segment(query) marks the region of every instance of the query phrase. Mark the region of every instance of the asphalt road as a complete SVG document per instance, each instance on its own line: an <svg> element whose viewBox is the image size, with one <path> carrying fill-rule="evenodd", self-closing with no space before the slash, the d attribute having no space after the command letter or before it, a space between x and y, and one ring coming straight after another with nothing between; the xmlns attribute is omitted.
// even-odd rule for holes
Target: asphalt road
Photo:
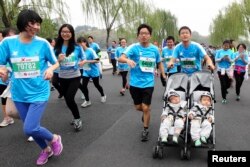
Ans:
<svg viewBox="0 0 250 167"><path fill-rule="evenodd" d="M150 141L143 143L139 140L142 128L141 117L141 113L134 111L132 100L128 91L124 97L118 93L121 86L121 77L112 75L110 70L104 72L101 83L107 96L107 101L104 105L100 101L100 95L92 83L89 83L90 97L93 106L86 108L80 108L82 101L80 92L77 93L76 98L80 111L83 122L83 130L77 133L69 123L72 118L72 116L63 99L57 99L58 95L56 91L52 91L49 103L41 124L53 132L61 135L63 140L64 148L62 155L58 157L52 157L45 166L52 167L149 167L154 166L189 167L203 167L207 166L207 149L191 149L191 161L180 161L180 149L177 147L171 147L167 148L165 156L162 160L152 158L152 150L153 146L157 140L163 103L161 99L164 90L160 83L160 79L157 78L152 104L150 135ZM250 136L249 130L250 126L249 117L250 119L250 94L250 81L244 82L242 88L241 101L237 102L234 88L229 89L228 104L225 105L221 104L221 100L220 89L218 79L215 79L215 89L217 100L215 106L216 150L250 150L249 140ZM40 151L39 147L33 142L31 143L27 142L27 137L23 134L21 122L17 120L13 125L0 129L0 167L29 167L36 166L35 163ZM2 114L0 117L2 121Z"/></svg>

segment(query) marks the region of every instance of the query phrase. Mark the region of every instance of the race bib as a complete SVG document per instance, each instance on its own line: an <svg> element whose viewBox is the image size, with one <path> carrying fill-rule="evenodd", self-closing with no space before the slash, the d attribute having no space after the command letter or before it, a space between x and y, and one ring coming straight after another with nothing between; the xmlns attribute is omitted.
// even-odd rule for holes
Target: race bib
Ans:
<svg viewBox="0 0 250 167"><path fill-rule="evenodd" d="M165 57L164 60L166 65L168 65L169 61L170 61L171 57Z"/></svg>
<svg viewBox="0 0 250 167"><path fill-rule="evenodd" d="M196 68L195 58L181 58L181 64L182 68Z"/></svg>
<svg viewBox="0 0 250 167"><path fill-rule="evenodd" d="M37 56L33 56L35 57L29 57L15 58L11 58L11 60L13 68L13 73L16 79L17 78L33 78L39 76L40 76L40 68L39 57Z"/></svg>
<svg viewBox="0 0 250 167"><path fill-rule="evenodd" d="M154 73L155 61L156 61L155 58L152 58L140 57L139 63L140 69L144 72L149 72Z"/></svg>
<svg viewBox="0 0 250 167"><path fill-rule="evenodd" d="M82 68L84 68L82 69L87 71L91 70L90 65L90 63L85 63Z"/></svg>
<svg viewBox="0 0 250 167"><path fill-rule="evenodd" d="M67 67L71 67L76 65L76 59L74 55L75 54L70 54L69 56L64 58L64 60L59 64L62 66Z"/></svg>

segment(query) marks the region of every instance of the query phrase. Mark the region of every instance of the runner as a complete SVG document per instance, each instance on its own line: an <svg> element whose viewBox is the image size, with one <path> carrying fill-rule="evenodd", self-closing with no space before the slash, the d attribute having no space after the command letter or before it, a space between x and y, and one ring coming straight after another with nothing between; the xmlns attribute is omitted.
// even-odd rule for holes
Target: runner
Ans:
<svg viewBox="0 0 250 167"><path fill-rule="evenodd" d="M108 48L107 53L108 51L109 58L113 67L113 71L112 73L114 76L117 72L117 62L116 58L115 53L117 46L116 45L116 41L112 41L112 45Z"/></svg>
<svg viewBox="0 0 250 167"><path fill-rule="evenodd" d="M104 103L106 102L106 95L105 95L102 87L100 86L99 81L100 71L99 73L98 66L99 58L95 52L92 48L89 48L89 45L87 41L84 37L79 37L77 40L77 42L83 49L86 56L86 62L84 66L83 67L82 86L82 91L84 94L86 100L81 104L81 107L86 107L91 105L91 101L89 99L89 94L87 86L90 78L92 78L94 84L98 91L100 92L101 96L101 102Z"/></svg>
<svg viewBox="0 0 250 167"><path fill-rule="evenodd" d="M246 45L243 43L242 43L237 46L237 51L234 56L234 63L235 61L234 68L234 76L236 83L235 87L236 89L236 96L237 94L236 100L239 101L240 99L240 89L244 80L244 78L246 71L246 67L248 64L248 55L246 51Z"/></svg>
<svg viewBox="0 0 250 167"><path fill-rule="evenodd" d="M150 43L152 33L152 29L149 25L145 24L141 24L137 30L137 37L140 42L129 46L119 59L119 62L123 63L127 63L131 68L130 75L130 93L133 99L136 110L143 112L143 116L142 117L144 129L143 128L141 139L143 142L148 140L150 116L150 109L153 91L154 91L154 73L157 63L164 78L166 78L164 71L164 68L162 64L160 59L160 55L159 51L157 47Z"/></svg>
<svg viewBox="0 0 250 167"><path fill-rule="evenodd" d="M201 65L203 58L204 60L211 70L214 70L215 68L212 61L205 51L203 47L199 44L195 42L191 41L191 35L192 33L190 28L186 26L184 26L179 29L179 34L181 41L175 48L173 52L173 57L168 64L168 68L170 68L174 67L175 59L179 59L181 63L181 71L190 75L194 72L196 71L200 71L202 66Z"/></svg>
<svg viewBox="0 0 250 167"><path fill-rule="evenodd" d="M59 79L65 101L73 116L73 119L71 123L76 131L80 131L82 127L82 121L80 118L79 110L75 101L75 96L77 92L78 88L80 84L81 74L80 75L79 65L82 66L85 62L85 57L82 48L78 46L77 45L75 41L75 33L72 25L68 24L63 24L60 28L59 30L57 39L56 44L54 49L57 57L60 62L59 75Z"/></svg>
<svg viewBox="0 0 250 167"><path fill-rule="evenodd" d="M50 92L49 80L52 76L54 71L59 65L53 52L48 42L44 39L36 36L40 29L40 25L42 21L41 17L35 12L31 10L22 10L17 17L17 27L21 34L14 36L5 38L0 45L0 64L5 65L9 63L13 72L11 79L11 92L14 103L24 124L23 128L26 135L31 136L35 139L36 143L41 147L42 151L36 162L37 165L42 165L47 163L49 157L53 155L57 156L61 154L63 148L61 136L56 134L53 134L45 128L40 126L40 121L45 110ZM4 80L6 80L8 76L8 72L6 68L1 68L0 77ZM52 65L49 69L47 62L49 61ZM46 143L50 141L51 147Z"/></svg>
<svg viewBox="0 0 250 167"><path fill-rule="evenodd" d="M169 36L166 38L167 46L165 46L162 50L162 61L164 65L164 69L165 73L166 76L168 72L169 73L168 77L169 76L173 74L178 72L177 66L177 62L175 63L173 68L168 70L167 65L172 57L172 55L175 45L174 46L175 40L173 36ZM165 87L166 85L166 81L162 76L161 74L161 81L163 86Z"/></svg>
<svg viewBox="0 0 250 167"><path fill-rule="evenodd" d="M231 65L231 63L233 60L233 53L231 49L230 48L230 42L229 40L225 40L223 43L223 49L218 50L215 57L215 60L217 64L218 70L217 68L219 78L220 80L221 88L222 100L222 104L226 104L227 102L227 101L226 97L228 93L227 89L230 88L232 81L232 79L228 77L230 76L229 73Z"/></svg>
<svg viewBox="0 0 250 167"><path fill-rule="evenodd" d="M122 77L122 89L120 90L120 94L123 96L125 93L126 88L128 88L127 78L127 74L129 70L129 68L128 64L124 63L122 63L118 62L118 68L120 73ZM120 40L120 44L121 46L116 49L116 57L118 60L124 51L125 51L127 47L126 45L127 43L125 38L121 38Z"/></svg>

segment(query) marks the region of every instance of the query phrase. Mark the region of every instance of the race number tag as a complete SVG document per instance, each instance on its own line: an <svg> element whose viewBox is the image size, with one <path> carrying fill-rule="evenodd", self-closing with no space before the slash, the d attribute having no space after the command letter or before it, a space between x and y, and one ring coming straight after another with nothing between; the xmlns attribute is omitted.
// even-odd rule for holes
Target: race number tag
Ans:
<svg viewBox="0 0 250 167"><path fill-rule="evenodd" d="M184 68L196 68L195 58L181 58L181 66Z"/></svg>
<svg viewBox="0 0 250 167"><path fill-rule="evenodd" d="M71 54L67 57L63 58L65 59L59 64L62 66L67 67L71 67L76 65L76 59L73 53Z"/></svg>
<svg viewBox="0 0 250 167"><path fill-rule="evenodd" d="M40 76L40 70L39 57L37 56L33 56L35 57L29 57L15 58L11 58L11 62L13 66L13 73L16 79L17 78L33 78L39 76Z"/></svg>
<svg viewBox="0 0 250 167"><path fill-rule="evenodd" d="M171 57L165 57L164 60L166 65L168 65L169 61L170 61Z"/></svg>
<svg viewBox="0 0 250 167"><path fill-rule="evenodd" d="M154 73L155 61L157 61L153 58L140 57L139 63L140 69L144 72L149 72Z"/></svg>

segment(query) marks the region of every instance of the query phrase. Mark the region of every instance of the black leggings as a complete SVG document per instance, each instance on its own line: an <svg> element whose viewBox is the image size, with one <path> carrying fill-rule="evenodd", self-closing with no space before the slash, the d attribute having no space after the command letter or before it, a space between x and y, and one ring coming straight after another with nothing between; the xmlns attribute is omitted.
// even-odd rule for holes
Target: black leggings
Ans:
<svg viewBox="0 0 250 167"><path fill-rule="evenodd" d="M0 96L2 94L7 87L7 85L0 84ZM1 101L2 105L6 105L7 98L5 98L1 97Z"/></svg>
<svg viewBox="0 0 250 167"><path fill-rule="evenodd" d="M89 101L89 94L87 86L88 86L89 81L90 77L87 77L83 76L82 79L82 87L81 89L85 97L86 101ZM104 93L103 88L100 86L99 81L99 77L92 77L93 82L98 91L100 92L101 96L105 96Z"/></svg>
<svg viewBox="0 0 250 167"><path fill-rule="evenodd" d="M58 73L54 73L52 79L52 84L56 89L60 95L63 95L63 93L60 83L59 74Z"/></svg>
<svg viewBox="0 0 250 167"><path fill-rule="evenodd" d="M60 78L61 89L62 87L64 97L67 105L71 111L73 116L74 116L74 119L79 119L80 117L80 116L79 112L78 107L75 101L75 96L77 92L80 82L80 77L75 77L77 78L68 78L70 79Z"/></svg>
<svg viewBox="0 0 250 167"><path fill-rule="evenodd" d="M234 71L234 76L236 83L235 88L236 86L236 93L239 97L240 93L240 89L244 80L244 78L245 72L240 72L239 75L237 71Z"/></svg>
<svg viewBox="0 0 250 167"><path fill-rule="evenodd" d="M231 85L232 80L230 79L226 73L224 74L226 75L221 75L221 72L219 71L218 70L218 74L221 86L221 90L222 98L225 99L226 99L226 94L228 93L227 90Z"/></svg>
<svg viewBox="0 0 250 167"><path fill-rule="evenodd" d="M120 73L122 77L122 88L126 89L125 88L127 83L127 75L128 71L120 71Z"/></svg>
<svg viewBox="0 0 250 167"><path fill-rule="evenodd" d="M116 66L117 60L115 59L111 59L111 63L113 67L113 75L117 70Z"/></svg>

